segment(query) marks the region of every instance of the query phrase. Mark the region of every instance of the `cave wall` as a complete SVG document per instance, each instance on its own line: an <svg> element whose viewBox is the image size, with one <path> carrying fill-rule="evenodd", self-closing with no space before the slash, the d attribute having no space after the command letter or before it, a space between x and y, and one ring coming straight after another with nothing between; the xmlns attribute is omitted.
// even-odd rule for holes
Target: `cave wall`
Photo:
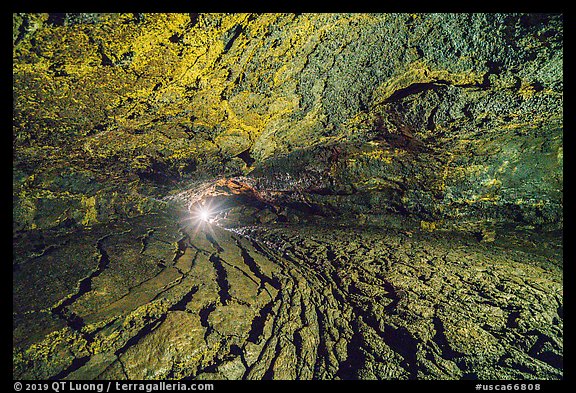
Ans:
<svg viewBox="0 0 576 393"><path fill-rule="evenodd" d="M503 222L530 228L558 228L562 226L563 158L563 20L562 15L534 14L13 14L13 62L14 230L91 225L152 210L162 196L195 180L241 176L264 193L316 205L327 213L361 215L396 214L416 216L426 228Z"/></svg>

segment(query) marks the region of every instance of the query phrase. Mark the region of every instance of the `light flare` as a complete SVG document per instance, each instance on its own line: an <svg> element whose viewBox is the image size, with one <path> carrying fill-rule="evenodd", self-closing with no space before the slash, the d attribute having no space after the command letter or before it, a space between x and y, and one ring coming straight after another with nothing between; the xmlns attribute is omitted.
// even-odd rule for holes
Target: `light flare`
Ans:
<svg viewBox="0 0 576 393"><path fill-rule="evenodd" d="M209 222L210 220L211 212L206 208L203 207L199 209L198 214L198 218L203 221L205 222Z"/></svg>

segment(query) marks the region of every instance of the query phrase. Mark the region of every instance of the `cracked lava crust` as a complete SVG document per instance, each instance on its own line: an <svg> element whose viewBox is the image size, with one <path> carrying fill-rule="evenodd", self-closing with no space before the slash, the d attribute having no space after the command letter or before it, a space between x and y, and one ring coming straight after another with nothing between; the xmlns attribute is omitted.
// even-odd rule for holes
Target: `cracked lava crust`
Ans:
<svg viewBox="0 0 576 393"><path fill-rule="evenodd" d="M563 14L499 13L289 14L87 13L13 13L13 323L13 379L55 380L384 379L560 380L563 374Z"/></svg>

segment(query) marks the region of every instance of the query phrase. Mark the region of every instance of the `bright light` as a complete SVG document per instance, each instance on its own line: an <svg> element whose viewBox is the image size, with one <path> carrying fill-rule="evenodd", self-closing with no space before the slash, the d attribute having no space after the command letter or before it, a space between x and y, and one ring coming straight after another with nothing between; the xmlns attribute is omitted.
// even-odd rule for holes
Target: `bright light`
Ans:
<svg viewBox="0 0 576 393"><path fill-rule="evenodd" d="M209 210L205 208L201 208L199 211L199 218L203 221L208 222L210 218L210 214Z"/></svg>
<svg viewBox="0 0 576 393"><path fill-rule="evenodd" d="M208 206L198 206L190 212L192 213L191 218L195 219L198 223L210 223L214 222L214 210L210 207L212 206L206 205Z"/></svg>
<svg viewBox="0 0 576 393"><path fill-rule="evenodd" d="M199 228L204 226L204 224L212 224L217 222L217 217L219 213L218 205L213 205L212 201L211 200L201 203L195 203L188 206L189 215L188 219L195 223Z"/></svg>
<svg viewBox="0 0 576 393"><path fill-rule="evenodd" d="M183 221L190 222L190 229L193 229L194 236L200 232L209 231L214 237L214 231L212 227L218 225L218 218L222 213L219 203L214 203L213 199L191 203L187 207L188 214L186 218L183 218Z"/></svg>

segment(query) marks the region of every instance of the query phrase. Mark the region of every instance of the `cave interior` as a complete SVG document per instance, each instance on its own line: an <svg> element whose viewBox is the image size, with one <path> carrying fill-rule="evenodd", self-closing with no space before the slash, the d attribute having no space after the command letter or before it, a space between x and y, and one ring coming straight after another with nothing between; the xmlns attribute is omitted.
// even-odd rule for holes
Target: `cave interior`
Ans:
<svg viewBox="0 0 576 393"><path fill-rule="evenodd" d="M287 13L13 13L13 379L116 380L333 379L400 380L563 380L563 14L519 13Z"/></svg>

